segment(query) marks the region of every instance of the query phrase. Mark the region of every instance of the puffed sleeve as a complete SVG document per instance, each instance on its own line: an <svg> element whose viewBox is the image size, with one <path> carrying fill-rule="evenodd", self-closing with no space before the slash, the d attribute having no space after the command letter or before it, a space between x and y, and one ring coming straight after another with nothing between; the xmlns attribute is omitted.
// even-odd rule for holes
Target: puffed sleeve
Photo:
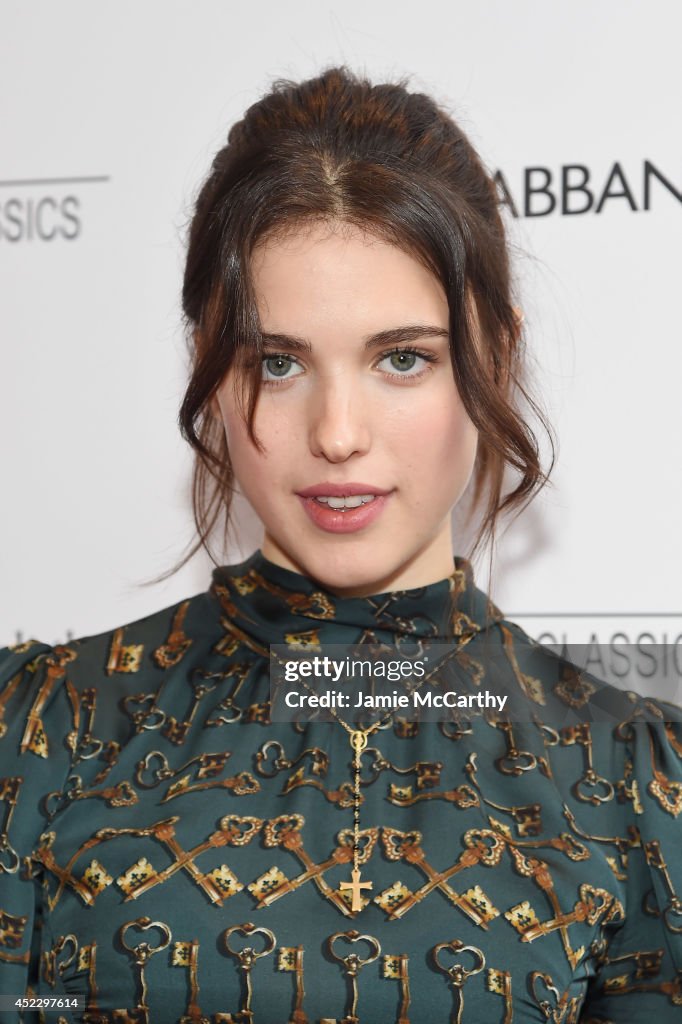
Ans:
<svg viewBox="0 0 682 1024"><path fill-rule="evenodd" d="M631 841L627 856L626 896L623 923L597 957L598 969L591 983L580 1021L585 1024L613 1022L671 1024L682 1021L682 707L668 702L640 698L640 709L631 720L617 727L625 748L624 777L620 792L629 810L625 825Z"/></svg>
<svg viewBox="0 0 682 1024"><path fill-rule="evenodd" d="M0 1021L14 1022L22 1019L19 1012L7 1008L8 996L20 996L36 991L39 967L40 891L32 869L31 855L50 820L48 794L63 790L71 768L77 711L73 688L67 679L68 666L76 652L65 646L51 647L33 640L12 647L0 648L0 992L3 997Z"/></svg>

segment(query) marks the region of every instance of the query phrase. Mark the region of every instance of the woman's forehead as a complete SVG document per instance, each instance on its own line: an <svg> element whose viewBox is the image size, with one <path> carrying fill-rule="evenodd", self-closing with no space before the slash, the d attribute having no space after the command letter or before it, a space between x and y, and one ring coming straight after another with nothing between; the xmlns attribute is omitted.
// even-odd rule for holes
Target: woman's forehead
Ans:
<svg viewBox="0 0 682 1024"><path fill-rule="evenodd" d="M324 224L268 241L255 252L252 268L255 295L261 319L285 319L287 323L269 324L267 329L294 332L292 318L313 328L333 321L363 325L366 331L386 328L385 318L414 321L426 318L427 323L447 316L447 300L441 284L429 270L406 251L360 229L339 231Z"/></svg>

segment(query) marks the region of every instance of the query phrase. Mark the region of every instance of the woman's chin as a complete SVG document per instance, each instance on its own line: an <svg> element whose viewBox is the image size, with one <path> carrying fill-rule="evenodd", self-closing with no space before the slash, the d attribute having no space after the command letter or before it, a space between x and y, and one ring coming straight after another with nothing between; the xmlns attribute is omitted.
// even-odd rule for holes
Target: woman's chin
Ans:
<svg viewBox="0 0 682 1024"><path fill-rule="evenodd" d="M354 551L346 550L329 556L325 554L311 564L308 571L326 589L340 597L364 597L394 589L392 582L400 568L395 561L395 557L381 558L376 541L370 546L363 549L361 545Z"/></svg>

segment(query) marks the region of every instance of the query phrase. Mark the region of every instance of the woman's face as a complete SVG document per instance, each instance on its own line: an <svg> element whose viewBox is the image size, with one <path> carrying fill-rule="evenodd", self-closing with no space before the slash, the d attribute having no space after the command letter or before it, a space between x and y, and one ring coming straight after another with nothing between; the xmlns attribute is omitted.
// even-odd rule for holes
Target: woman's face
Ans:
<svg viewBox="0 0 682 1024"><path fill-rule="evenodd" d="M262 554L278 565L312 577L340 596L359 596L428 584L449 576L453 568L450 514L470 479L476 454L477 432L466 413L456 388L448 350L448 305L440 283L420 263L400 249L349 225L318 224L299 227L282 239L265 240L253 253L253 276L266 356L262 365L263 382L254 419L255 434L265 447L261 454L249 439L234 395L235 369L224 378L216 397L238 486L265 525ZM347 509L332 508L352 493ZM319 497L301 495L312 487Z"/></svg>

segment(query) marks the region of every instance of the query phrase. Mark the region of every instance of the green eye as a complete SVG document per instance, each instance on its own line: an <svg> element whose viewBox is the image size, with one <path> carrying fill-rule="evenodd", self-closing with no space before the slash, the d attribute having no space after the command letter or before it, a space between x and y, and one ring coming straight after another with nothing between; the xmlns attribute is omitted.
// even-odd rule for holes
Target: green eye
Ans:
<svg viewBox="0 0 682 1024"><path fill-rule="evenodd" d="M429 370L428 364L436 361L436 357L431 353L412 348L397 348L385 354L379 362L379 365L390 359L390 366L384 372L390 377L400 377L415 379L420 377ZM420 368L416 360L421 360L423 364L427 364Z"/></svg>
<svg viewBox="0 0 682 1024"><path fill-rule="evenodd" d="M296 365L294 360L290 357L283 354L274 354L263 359L263 380L267 381L272 378L285 379L289 376L288 372L291 367Z"/></svg>
<svg viewBox="0 0 682 1024"><path fill-rule="evenodd" d="M390 357L393 367L399 370L409 370L414 366L416 358L416 354L412 352L402 351L396 351L391 354Z"/></svg>
<svg viewBox="0 0 682 1024"><path fill-rule="evenodd" d="M374 366L380 366L390 360L390 366L383 370L384 376L395 381L401 378L411 381L420 378L431 370L428 364L438 362L437 357L432 353L414 348L397 348L385 353ZM262 357L262 382L273 386L289 381L304 371L296 359L285 352L275 352ZM294 367L298 367L297 372L290 372ZM419 366L419 360L426 365Z"/></svg>

